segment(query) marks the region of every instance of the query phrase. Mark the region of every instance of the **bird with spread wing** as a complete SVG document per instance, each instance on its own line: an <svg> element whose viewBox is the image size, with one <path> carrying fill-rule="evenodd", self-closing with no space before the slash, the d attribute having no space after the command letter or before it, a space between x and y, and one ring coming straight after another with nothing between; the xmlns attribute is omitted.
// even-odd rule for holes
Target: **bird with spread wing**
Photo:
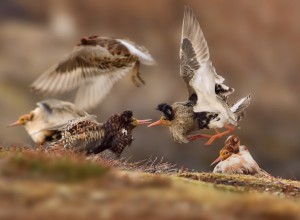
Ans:
<svg viewBox="0 0 300 220"><path fill-rule="evenodd" d="M77 109L73 103L68 102L59 100L52 99L50 100L45 100L37 103L37 107L29 113L21 116L19 118L17 121L9 125L9 127L16 126L23 126L27 132L31 137L35 143L39 144L43 144L46 142L50 142L56 140L60 137L60 131L52 128L62 125L65 122L72 119L88 115L88 113L84 111Z"/></svg>
<svg viewBox="0 0 300 220"><path fill-rule="evenodd" d="M131 73L132 81L136 86L140 86L145 83L141 77L139 71L140 64L151 65L156 63L146 48L136 44L129 40L95 36L91 36L82 38L79 44L73 50L73 51L45 72L32 83L31 87L33 91L50 95L62 93L78 88L75 100L75 104L77 108L86 110L94 107L102 101L105 96L109 93L115 83L125 75Z"/></svg>
<svg viewBox="0 0 300 220"><path fill-rule="evenodd" d="M250 95L241 99L231 106L228 105L227 98L234 90L224 84L224 78L217 74L210 60L210 56L208 47L202 31L198 22L191 8L185 6L182 31L180 53L180 75L186 83L188 89L189 95L188 101L184 102L175 102L172 106L165 103L160 104L157 109L165 114L157 121L148 126L163 125L168 126L171 134L174 140L181 143L187 143L192 140L200 138L209 138L205 145L213 144L214 140L228 134L233 131L238 121L242 119L244 110L250 103ZM194 133L202 129L214 129L216 133L215 135L196 134ZM225 127L227 130L221 133L216 129Z"/></svg>

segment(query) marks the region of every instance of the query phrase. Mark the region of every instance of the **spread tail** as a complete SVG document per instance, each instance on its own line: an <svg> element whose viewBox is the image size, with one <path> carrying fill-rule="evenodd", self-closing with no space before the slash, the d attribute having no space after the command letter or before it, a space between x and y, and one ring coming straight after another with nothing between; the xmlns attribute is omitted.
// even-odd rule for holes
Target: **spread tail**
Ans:
<svg viewBox="0 0 300 220"><path fill-rule="evenodd" d="M232 104L232 108L231 106L230 109L234 114L236 117L238 121L243 118L244 114L244 110L250 105L251 96L249 93L249 95L239 100L233 105Z"/></svg>

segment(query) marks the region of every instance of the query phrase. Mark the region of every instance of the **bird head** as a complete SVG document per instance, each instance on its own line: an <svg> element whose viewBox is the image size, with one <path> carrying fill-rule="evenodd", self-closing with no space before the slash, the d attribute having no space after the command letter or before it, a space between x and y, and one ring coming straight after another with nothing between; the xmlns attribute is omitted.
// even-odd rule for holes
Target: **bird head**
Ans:
<svg viewBox="0 0 300 220"><path fill-rule="evenodd" d="M149 124L151 120L152 119L147 119L141 120L134 118L133 119L133 115L132 111L128 110L124 111L121 115L121 117L124 123L126 124L130 123L129 124L135 127L139 125L145 124Z"/></svg>
<svg viewBox="0 0 300 220"><path fill-rule="evenodd" d="M7 126L10 127L24 125L25 125L30 121L33 119L33 114L29 113L30 114L25 114L19 117L19 119L15 122Z"/></svg>
<svg viewBox="0 0 300 220"><path fill-rule="evenodd" d="M172 106L169 105L165 103L161 103L163 104L159 104L156 109L162 112L163 112L163 116L157 121L147 126L150 127L160 125L169 126L171 125L173 120L174 120L175 116L174 110L173 110Z"/></svg>
<svg viewBox="0 0 300 220"><path fill-rule="evenodd" d="M230 157L232 154L236 154L239 153L240 149L240 141L239 137L235 135L230 135L225 142L225 146L221 149L220 154L220 155L211 165L215 164L221 161L223 161Z"/></svg>
<svg viewBox="0 0 300 220"><path fill-rule="evenodd" d="M226 140L224 145L227 146L227 145L230 146L228 145L235 146L239 146L240 144L240 140L238 136L236 135L230 135Z"/></svg>

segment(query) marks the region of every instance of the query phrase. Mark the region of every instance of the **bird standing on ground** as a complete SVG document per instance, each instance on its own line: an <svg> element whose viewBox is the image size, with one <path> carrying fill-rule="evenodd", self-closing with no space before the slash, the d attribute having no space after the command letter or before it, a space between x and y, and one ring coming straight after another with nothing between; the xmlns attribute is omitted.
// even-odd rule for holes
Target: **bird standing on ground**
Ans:
<svg viewBox="0 0 300 220"><path fill-rule="evenodd" d="M182 30L180 54L180 74L187 86L189 94L189 98L187 102L175 102L172 106L164 103L159 105L157 109L163 112L164 114L159 121L153 123L148 126L163 125L168 126L174 140L182 143L186 143L197 138L209 138L205 145L210 145L216 138L220 138L225 135L233 131L238 121L242 119L244 109L250 104L250 95L239 100L233 106L229 107L227 103L227 97L235 90L223 84L225 79L217 74L211 62L207 43L197 20L190 7L185 7ZM191 133L201 129L215 129L216 135L193 134ZM220 133L216 128L224 128L228 129Z"/></svg>
<svg viewBox="0 0 300 220"><path fill-rule="evenodd" d="M120 114L116 114L112 116L104 123L98 123L94 117L88 116L83 117L71 120L67 122L61 127L62 133L62 137L57 144L61 144L66 148L70 148L76 151L81 152L85 152L89 155L90 154L96 154L108 149L114 153L119 157L123 151L126 147L131 145L133 141L133 129L140 125L149 123L150 119L140 120L133 118L133 112L128 110Z"/></svg>
<svg viewBox="0 0 300 220"><path fill-rule="evenodd" d="M139 86L146 83L141 77L139 71L139 67L140 63L147 65L152 65L156 63L146 48L136 44L129 40L95 36L82 38L79 44L75 47L71 53L67 55L59 62L53 66L34 81L31 86L32 90L39 92L54 95L52 94L62 93L79 87L76 95L75 104L79 109L89 109L95 107L109 92L118 80L128 73L132 73L132 80L135 85Z"/></svg>
<svg viewBox="0 0 300 220"><path fill-rule="evenodd" d="M9 125L9 127L16 126L24 126L25 129L31 137L35 143L39 144L43 144L48 141L52 141L58 139L60 136L60 132L52 128L54 127L62 125L65 121L84 116L89 114L83 111L76 109L75 105L69 102L51 99L52 100L45 100L37 103L37 107L34 110L27 114L22 115L16 122Z"/></svg>
<svg viewBox="0 0 300 220"><path fill-rule="evenodd" d="M261 169L252 157L247 147L243 145L240 145L240 141L239 137L235 135L231 135L226 139L224 146L220 151L220 155L211 165L218 163L212 172L216 173L237 174L248 174L253 175L258 174L268 176L270 175L267 172Z"/></svg>

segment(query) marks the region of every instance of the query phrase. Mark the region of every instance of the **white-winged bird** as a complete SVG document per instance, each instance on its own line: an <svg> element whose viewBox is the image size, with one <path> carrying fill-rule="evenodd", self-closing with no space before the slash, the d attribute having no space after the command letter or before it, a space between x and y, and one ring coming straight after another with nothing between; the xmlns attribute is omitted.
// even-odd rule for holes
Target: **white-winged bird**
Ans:
<svg viewBox="0 0 300 220"><path fill-rule="evenodd" d="M52 128L54 127L62 125L64 122L72 119L88 115L85 111L79 110L75 107L75 105L69 102L58 100L52 99L50 100L45 100L37 103L37 107L29 113L23 115L15 122L9 125L9 127L16 126L23 126L27 132L31 137L35 143L39 144L43 144L48 141L56 140L60 136L60 132Z"/></svg>
<svg viewBox="0 0 300 220"><path fill-rule="evenodd" d="M157 109L163 112L164 114L159 121L155 122L149 126L159 125L159 124L168 126L175 141L187 143L187 141L205 137L210 139L205 144L210 145L216 138L220 138L228 133L232 132L238 121L242 118L244 109L250 104L250 95L241 99L232 106L228 107L227 98L234 90L223 84L224 78L217 74L211 62L207 43L197 20L190 7L185 7L182 30L180 54L180 75L184 80L187 86L189 94L189 98L187 102L177 102L172 105L160 104ZM215 135L193 134L192 133L201 129L214 129L216 133ZM227 130L220 133L216 129L225 127Z"/></svg>
<svg viewBox="0 0 300 220"><path fill-rule="evenodd" d="M80 43L76 46L71 53L67 55L60 61L45 72L40 77L35 80L31 86L33 91L54 95L52 94L62 93L73 89L78 88L77 94L75 100L75 105L81 109L87 109L95 107L109 92L118 80L128 73L132 73L132 78L133 82L137 87L145 83L139 72L139 67L140 63L147 65L152 65L156 63L146 48L126 39L117 39L105 37L92 36L82 38Z"/></svg>
<svg viewBox="0 0 300 220"><path fill-rule="evenodd" d="M212 164L218 163L212 172L216 173L237 174L249 174L253 175L258 174L266 176L270 176L267 172L261 169L252 157L247 147L243 145L240 145L240 141L239 137L235 135L231 135L226 139L224 146L220 151L220 155Z"/></svg>
<svg viewBox="0 0 300 220"><path fill-rule="evenodd" d="M81 152L86 152L86 154L96 154L108 149L113 152L119 157L123 151L126 147L131 145L133 141L133 129L140 125L149 123L150 119L143 120L139 120L133 117L132 111L128 110L119 114L115 114L109 118L106 122L100 123L96 121L95 117L88 116L79 118L66 122L65 125L60 128L62 132L62 137L57 144L62 143L65 148L69 148Z"/></svg>

